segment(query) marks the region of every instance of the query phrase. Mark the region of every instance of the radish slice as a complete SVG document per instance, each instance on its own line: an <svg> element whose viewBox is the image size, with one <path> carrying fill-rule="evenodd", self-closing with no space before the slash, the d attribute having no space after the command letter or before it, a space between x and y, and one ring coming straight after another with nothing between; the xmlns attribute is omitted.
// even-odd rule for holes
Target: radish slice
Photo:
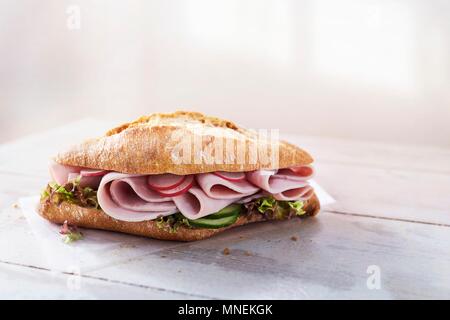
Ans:
<svg viewBox="0 0 450 320"><path fill-rule="evenodd" d="M88 177L102 176L109 172L106 170L87 169L84 169L80 171L81 176Z"/></svg>
<svg viewBox="0 0 450 320"><path fill-rule="evenodd" d="M180 195L188 191L193 185L194 179L193 175L185 176L185 179L182 181L183 182L174 188L167 190L155 190L157 193L165 197L172 197Z"/></svg>
<svg viewBox="0 0 450 320"><path fill-rule="evenodd" d="M226 180L231 181L240 181L245 179L245 175L244 172L230 172L218 171L212 173Z"/></svg>
<svg viewBox="0 0 450 320"><path fill-rule="evenodd" d="M177 187L183 183L186 178L186 176L170 174L160 174L156 175L149 175L147 180L149 187L157 191L160 190L169 190Z"/></svg>
<svg viewBox="0 0 450 320"><path fill-rule="evenodd" d="M293 167L281 170L289 170L296 174L296 175L304 177L311 177L313 174L313 168L310 166L299 166L297 167Z"/></svg>

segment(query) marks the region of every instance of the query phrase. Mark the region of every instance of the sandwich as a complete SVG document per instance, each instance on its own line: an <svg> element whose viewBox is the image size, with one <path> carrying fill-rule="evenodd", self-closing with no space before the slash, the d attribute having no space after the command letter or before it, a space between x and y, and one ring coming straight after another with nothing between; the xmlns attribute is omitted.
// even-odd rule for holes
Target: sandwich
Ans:
<svg viewBox="0 0 450 320"><path fill-rule="evenodd" d="M312 157L305 151L285 141L280 141L274 129L270 133L247 129L228 121L194 112L178 111L170 114L153 114L119 126L109 131L104 135L67 148L54 157L49 167L52 180L42 192L38 213L51 222L86 228L107 230L165 240L189 241L202 240L232 228L256 222L302 218L316 215L321 207L310 181L314 173Z"/></svg>

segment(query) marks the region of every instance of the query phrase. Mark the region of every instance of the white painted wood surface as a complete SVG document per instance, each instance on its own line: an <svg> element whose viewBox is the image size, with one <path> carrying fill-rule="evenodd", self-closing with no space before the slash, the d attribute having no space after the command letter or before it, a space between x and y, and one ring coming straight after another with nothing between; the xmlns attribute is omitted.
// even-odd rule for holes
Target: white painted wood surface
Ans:
<svg viewBox="0 0 450 320"><path fill-rule="evenodd" d="M49 157L65 144L102 132L111 125L89 119L0 146L0 298L65 298L84 299L107 298L142 299L203 299L216 298L239 299L252 298L287 299L330 298L450 298L450 151L445 149L387 145L331 139L293 136L288 138L311 152L316 157L317 181L338 201L315 218L297 221L256 224L239 228L205 241L192 243L166 242L106 232L93 232L90 242L99 237L111 244L97 253L94 263L85 261L81 255L67 267L54 266L46 257L39 238L32 232L20 208L14 207L20 197L38 194L48 180L47 167ZM380 289L368 289L367 282L369 265L380 269ZM231 249L231 255L222 255L225 246ZM297 241L290 240L292 236L298 237Z"/></svg>

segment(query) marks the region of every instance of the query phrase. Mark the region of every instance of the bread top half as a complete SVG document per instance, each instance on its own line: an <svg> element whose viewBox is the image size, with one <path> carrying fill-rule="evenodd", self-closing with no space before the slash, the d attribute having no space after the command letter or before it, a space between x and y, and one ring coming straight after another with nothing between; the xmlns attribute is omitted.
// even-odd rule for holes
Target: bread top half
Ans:
<svg viewBox="0 0 450 320"><path fill-rule="evenodd" d="M265 169L276 169L310 164L314 161L307 152L287 142L278 140L277 131L262 130L258 131L245 129L230 121L208 116L196 112L179 111L167 114L157 113L143 117L110 130L103 136L86 141L58 154L54 159L59 164L114 171L131 174L154 174L169 173L183 175L219 171L238 172Z"/></svg>

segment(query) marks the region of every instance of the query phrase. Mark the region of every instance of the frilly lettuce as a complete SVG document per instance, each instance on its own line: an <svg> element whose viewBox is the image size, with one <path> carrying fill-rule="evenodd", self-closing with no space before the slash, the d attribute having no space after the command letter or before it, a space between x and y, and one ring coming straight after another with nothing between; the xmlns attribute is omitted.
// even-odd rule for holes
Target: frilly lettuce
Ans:
<svg viewBox="0 0 450 320"><path fill-rule="evenodd" d="M73 242L76 241L83 239L83 234L79 231L78 230L76 226L70 225L69 224L67 220L65 220L60 230L60 234L64 235L63 239L64 243L68 244Z"/></svg>
<svg viewBox="0 0 450 320"><path fill-rule="evenodd" d="M300 201L279 201L274 199L274 198L270 196L257 199L251 202L246 204L245 206L249 212L256 210L258 212L265 215L265 216L277 219L284 219L289 218L293 216L300 216L306 213L303 209L304 202Z"/></svg>
<svg viewBox="0 0 450 320"><path fill-rule="evenodd" d="M85 207L92 207L98 209L100 208L97 197L97 191L96 191L89 187L81 187L79 184L79 180L75 180L62 186L54 182L48 184L41 194L41 200L46 200L58 205L65 201L79 205Z"/></svg>
<svg viewBox="0 0 450 320"><path fill-rule="evenodd" d="M305 213L304 209L303 211L304 203L303 201L287 201L287 205L288 204L290 208L294 210L296 215L300 216L304 214L306 214Z"/></svg>
<svg viewBox="0 0 450 320"><path fill-rule="evenodd" d="M79 240L83 239L83 236L81 232L71 232L67 234L66 234L63 239L64 243L68 244Z"/></svg>
<svg viewBox="0 0 450 320"><path fill-rule="evenodd" d="M171 215L158 218L156 221L156 225L158 228L167 230L171 233L175 233L178 229L180 226L190 227L189 220L180 213L176 213Z"/></svg>
<svg viewBox="0 0 450 320"><path fill-rule="evenodd" d="M264 213L269 210L274 210L277 204L277 202L274 198L270 197L263 197L265 198L260 198L255 201L257 208L257 209L260 213Z"/></svg>

